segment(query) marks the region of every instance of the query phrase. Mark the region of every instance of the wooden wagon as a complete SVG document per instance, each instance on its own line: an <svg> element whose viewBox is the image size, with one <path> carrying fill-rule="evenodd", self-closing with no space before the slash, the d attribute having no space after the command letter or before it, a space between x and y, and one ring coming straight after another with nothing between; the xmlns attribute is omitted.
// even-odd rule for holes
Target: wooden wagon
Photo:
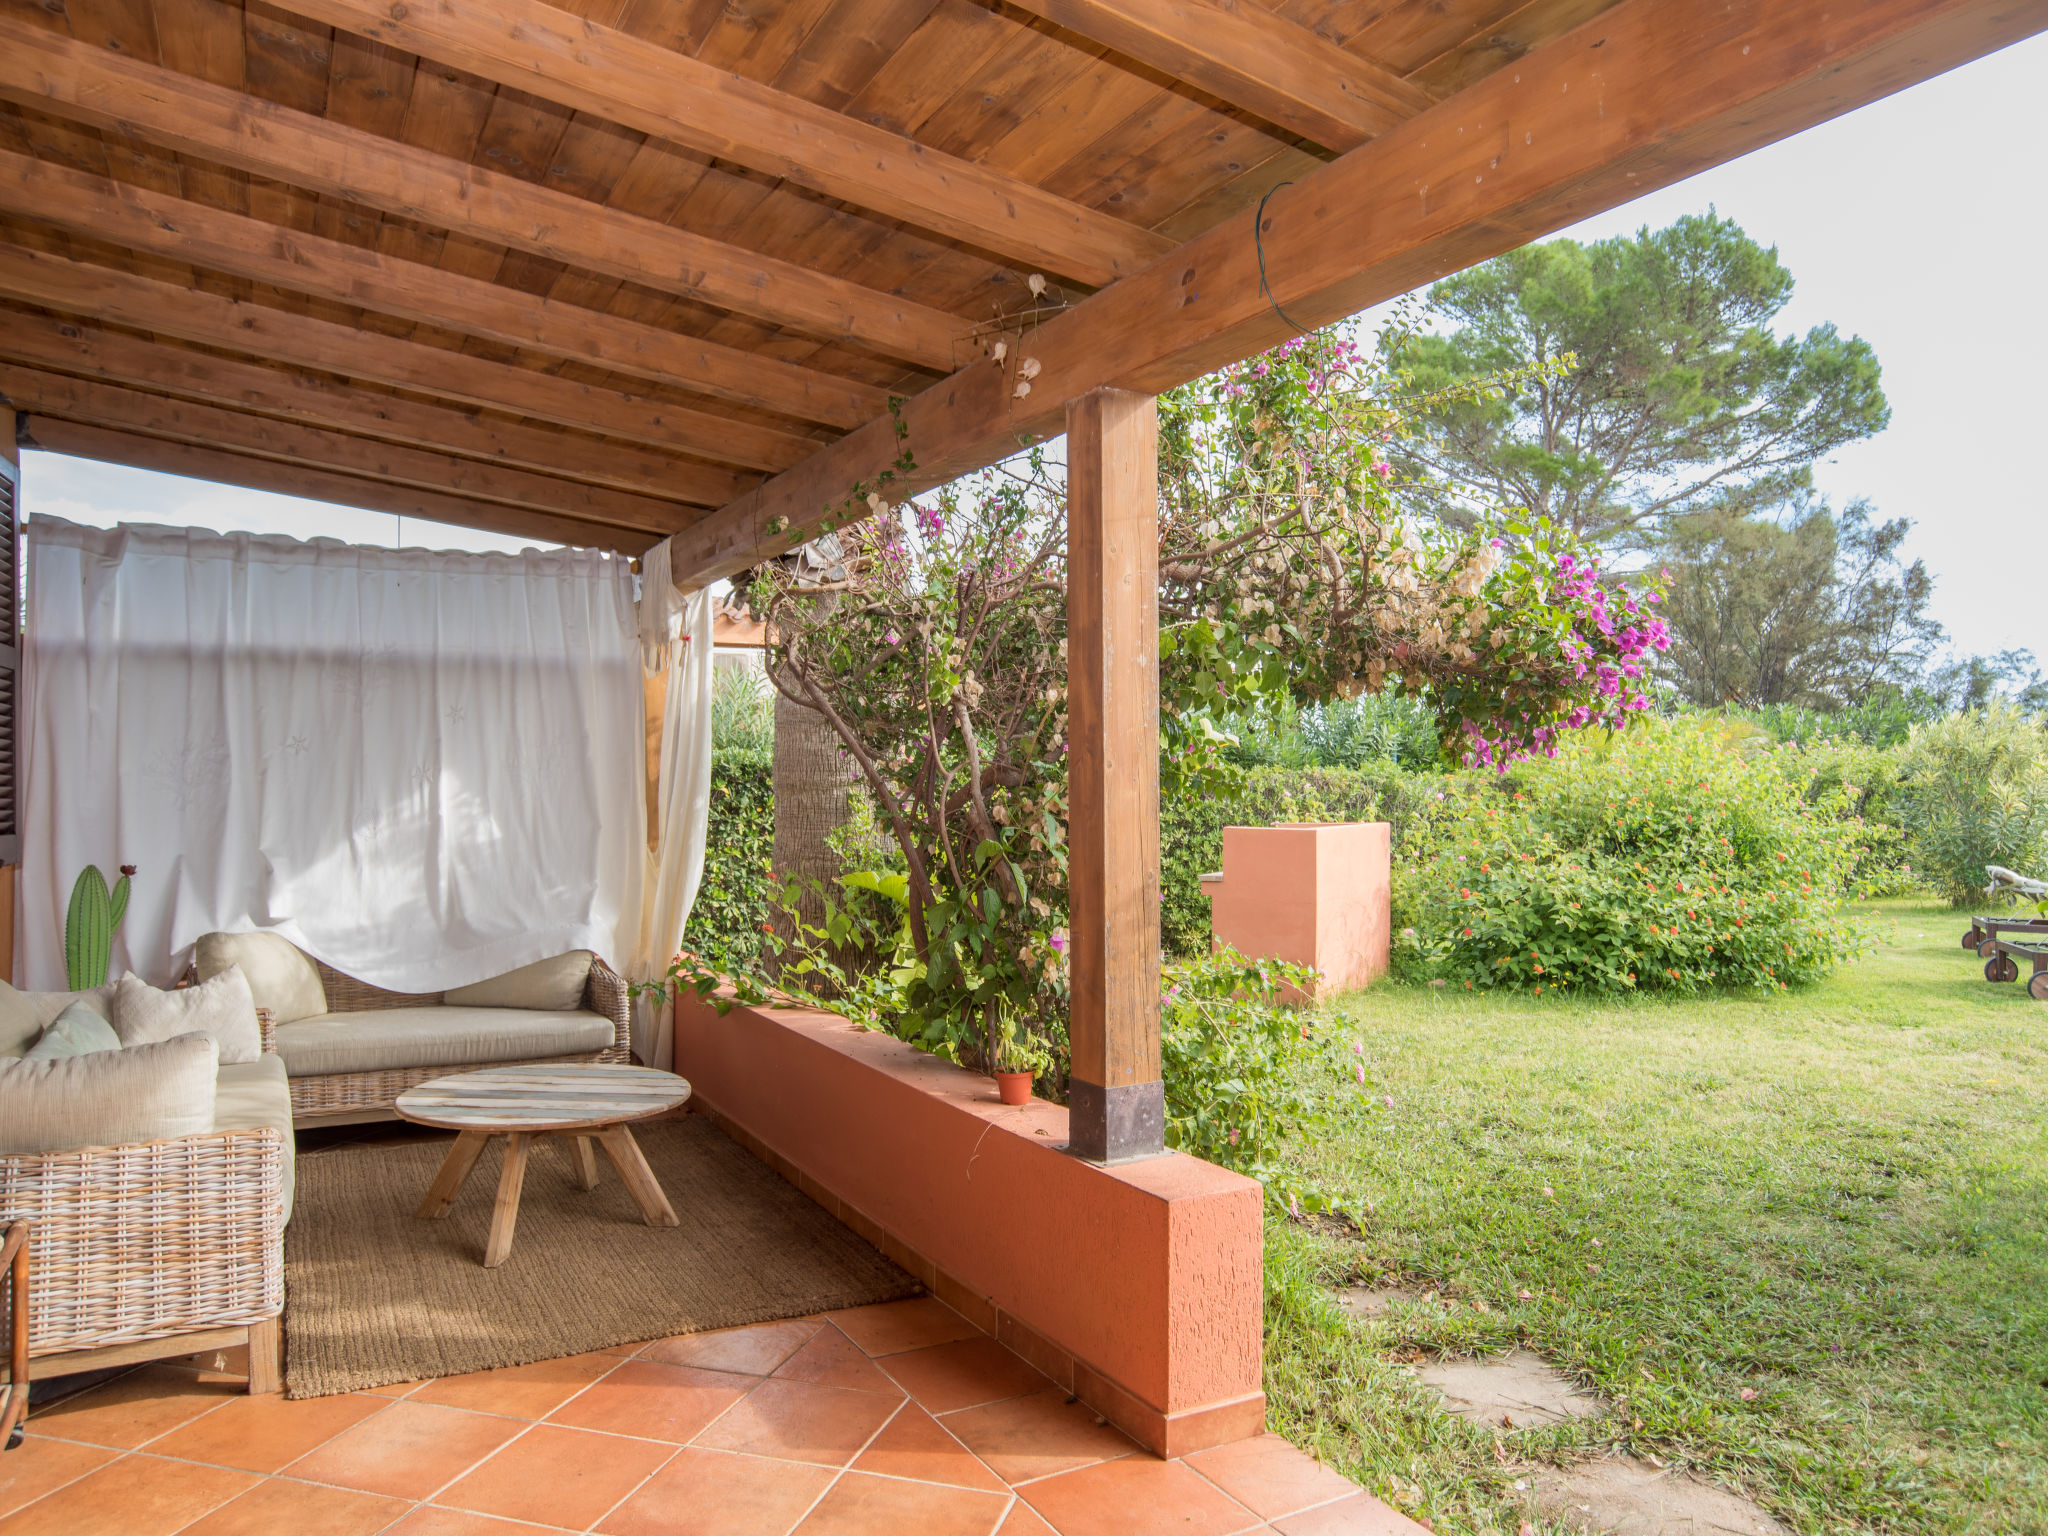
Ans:
<svg viewBox="0 0 2048 1536"><path fill-rule="evenodd" d="M2048 917L2025 918L1973 915L1970 927L1960 939L1961 947L1976 953L1982 958L1990 958L1996 951L1989 946L2001 935L2009 933L2023 936L2023 941L2035 938L2048 942Z"/></svg>
<svg viewBox="0 0 2048 1536"><path fill-rule="evenodd" d="M1999 924L1998 928L2009 933L2017 929L2035 935L2032 939L2001 938L1995 932L1986 935L1977 946L1977 953L1985 959L1984 974L1990 982L2010 982L2018 979L2020 958L2025 958L2032 966L2026 989L2035 1000L2048 1001L2048 925Z"/></svg>

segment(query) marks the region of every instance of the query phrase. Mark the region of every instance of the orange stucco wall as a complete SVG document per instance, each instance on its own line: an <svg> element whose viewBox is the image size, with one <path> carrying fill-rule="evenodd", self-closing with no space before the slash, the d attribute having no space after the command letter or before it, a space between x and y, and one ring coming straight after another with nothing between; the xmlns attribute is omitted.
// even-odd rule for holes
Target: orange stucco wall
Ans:
<svg viewBox="0 0 2048 1536"><path fill-rule="evenodd" d="M689 1000L676 1008L676 1069L693 1083L694 1101L713 1112L974 1319L1155 1451L1171 1455L1259 1433L1264 1425L1260 1367L1262 1280L1261 1188L1252 1181L1179 1153L1105 1169L1066 1155L1066 1110L1040 1100L1014 1109L999 1105L992 1081L828 1014L738 1009L726 1017Z"/></svg>
<svg viewBox="0 0 2048 1536"><path fill-rule="evenodd" d="M1228 944L1247 956L1278 958L1314 967L1321 975L1323 992L1359 988L1387 971L1390 949L1390 826L1385 822L1349 824L1306 824L1223 829L1223 880L1201 883L1212 901L1212 935L1218 944Z"/></svg>

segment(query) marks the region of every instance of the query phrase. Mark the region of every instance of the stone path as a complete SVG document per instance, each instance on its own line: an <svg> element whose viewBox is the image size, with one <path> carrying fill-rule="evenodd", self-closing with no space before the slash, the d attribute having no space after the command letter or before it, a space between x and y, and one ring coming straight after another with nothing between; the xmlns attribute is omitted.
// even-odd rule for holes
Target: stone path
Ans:
<svg viewBox="0 0 2048 1536"><path fill-rule="evenodd" d="M1749 1498L1684 1472L1641 1459L1625 1457L1580 1463L1568 1469L1541 1468L1526 1481L1536 1510L1543 1516L1600 1536L1789 1536L1789 1531ZM1474 1359L1442 1358L1418 1368L1417 1377L1442 1393L1446 1409L1474 1422L1498 1429L1524 1429L1598 1416L1607 1405L1532 1351L1517 1350L1505 1356ZM1384 1317L1394 1304L1425 1301L1425 1294L1398 1288L1353 1285L1336 1293L1342 1309L1362 1318Z"/></svg>
<svg viewBox="0 0 2048 1536"><path fill-rule="evenodd" d="M1488 1426L1509 1429L1561 1423L1571 1419L1597 1416L1605 1406L1533 1352L1519 1349L1505 1356L1470 1359L1443 1358L1419 1368L1418 1377L1444 1395L1446 1407L1463 1417Z"/></svg>
<svg viewBox="0 0 2048 1536"><path fill-rule="evenodd" d="M1785 1527L1744 1496L1673 1469L1660 1468L1645 1460L1625 1458L1584 1463L1567 1470L1543 1469L1533 1480L1536 1504L1545 1516L1607 1536L1790 1536Z"/></svg>

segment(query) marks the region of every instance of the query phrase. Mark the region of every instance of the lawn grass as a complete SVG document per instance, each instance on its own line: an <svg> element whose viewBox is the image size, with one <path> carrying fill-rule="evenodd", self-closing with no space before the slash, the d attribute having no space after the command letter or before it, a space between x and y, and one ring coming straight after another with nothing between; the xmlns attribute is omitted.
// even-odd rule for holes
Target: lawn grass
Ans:
<svg viewBox="0 0 2048 1536"><path fill-rule="evenodd" d="M1872 907L1876 949L1823 984L1790 995L1598 1000L1470 995L1388 984L1331 1003L1329 1021L1362 1046L1373 1098L1299 1160L1361 1227L1357 1235L1278 1220L1270 1231L1267 1384L1276 1427L1442 1531L1518 1529L1530 1464L1617 1447L1681 1464L1748 1491L1796 1531L2048 1532L2048 1010L2015 985L1992 986L1957 942L1964 920L1944 907L1889 902ZM1485 1354L1520 1342L1599 1390L1614 1409L1602 1419L1550 1430L1486 1430L1447 1415L1410 1372L1419 1352ZM1339 1312L1330 1289L1351 1280L1402 1283L1440 1296L1368 1322Z"/></svg>

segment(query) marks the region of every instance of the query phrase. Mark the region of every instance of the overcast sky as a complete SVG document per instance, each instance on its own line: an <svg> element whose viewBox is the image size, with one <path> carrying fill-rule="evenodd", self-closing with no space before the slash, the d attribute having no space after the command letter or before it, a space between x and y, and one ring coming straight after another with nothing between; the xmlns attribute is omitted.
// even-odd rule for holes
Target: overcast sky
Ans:
<svg viewBox="0 0 2048 1536"><path fill-rule="evenodd" d="M1818 483L1838 504L1863 495L1882 516L1906 516L1917 524L1909 549L1936 574L1935 614L1965 653L2025 647L2048 659L2042 572L2048 568L2048 496L2039 462L2048 423L2048 110L2048 36L2042 36L1564 232L1585 240L1663 225L1711 205L1777 251L1798 285L1780 326L1801 331L1824 321L1872 343L1894 413L1889 430L1820 466ZM137 521L464 549L520 549L526 541L31 452L24 455L23 507L98 525Z"/></svg>

